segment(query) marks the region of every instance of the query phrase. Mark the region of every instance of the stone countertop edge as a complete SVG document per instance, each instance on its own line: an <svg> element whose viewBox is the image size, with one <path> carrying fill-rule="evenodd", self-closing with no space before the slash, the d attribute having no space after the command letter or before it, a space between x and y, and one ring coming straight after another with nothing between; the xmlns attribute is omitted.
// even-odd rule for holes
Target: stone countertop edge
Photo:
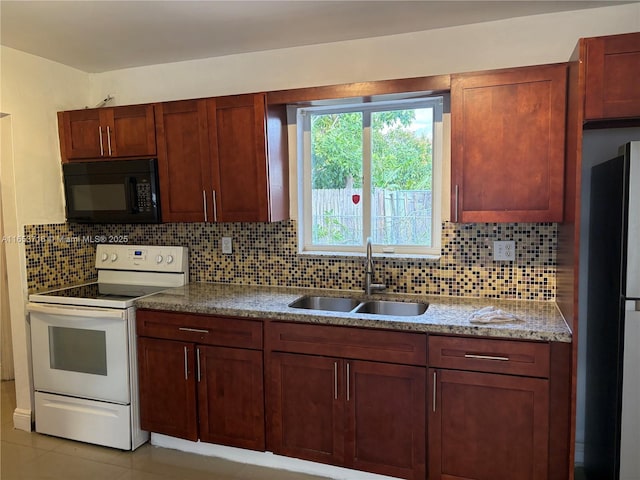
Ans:
<svg viewBox="0 0 640 480"><path fill-rule="evenodd" d="M183 287L171 288L136 300L134 305L139 308L189 313L289 321L306 323L374 328L407 331L493 337L500 338L559 342L570 343L572 339L571 331L555 302L544 302L462 297L391 293L385 293L366 296L362 291L245 285L216 283L191 283ZM298 309L287 306L302 295L314 295L356 298L360 300L397 300L426 302L430 305L424 314L415 316L376 315L360 313ZM469 323L469 316L477 310L487 306L494 306L517 317L520 321L484 324Z"/></svg>

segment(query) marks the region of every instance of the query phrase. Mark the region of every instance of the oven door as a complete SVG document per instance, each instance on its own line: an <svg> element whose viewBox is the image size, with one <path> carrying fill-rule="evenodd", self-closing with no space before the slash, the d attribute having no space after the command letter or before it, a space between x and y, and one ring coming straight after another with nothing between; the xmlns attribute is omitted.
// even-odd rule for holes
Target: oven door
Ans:
<svg viewBox="0 0 640 480"><path fill-rule="evenodd" d="M130 403L129 376L128 313L126 309L97 308L29 303L34 386L36 391L46 392L125 404Z"/></svg>

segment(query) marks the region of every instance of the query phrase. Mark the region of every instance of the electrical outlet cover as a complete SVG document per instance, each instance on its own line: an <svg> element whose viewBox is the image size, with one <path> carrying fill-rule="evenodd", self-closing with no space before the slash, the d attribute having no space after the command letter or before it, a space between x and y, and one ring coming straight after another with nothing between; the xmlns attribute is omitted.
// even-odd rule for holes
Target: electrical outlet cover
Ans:
<svg viewBox="0 0 640 480"><path fill-rule="evenodd" d="M515 261L515 241L494 241L494 261Z"/></svg>
<svg viewBox="0 0 640 480"><path fill-rule="evenodd" d="M222 253L225 254L231 254L232 252L232 237L222 237Z"/></svg>

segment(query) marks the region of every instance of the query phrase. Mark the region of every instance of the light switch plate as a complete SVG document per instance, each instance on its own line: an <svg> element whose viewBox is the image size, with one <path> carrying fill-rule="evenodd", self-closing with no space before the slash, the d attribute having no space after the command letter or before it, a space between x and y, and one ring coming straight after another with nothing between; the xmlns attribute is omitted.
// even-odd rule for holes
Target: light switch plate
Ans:
<svg viewBox="0 0 640 480"><path fill-rule="evenodd" d="M515 241L494 241L494 261L515 261Z"/></svg>
<svg viewBox="0 0 640 480"><path fill-rule="evenodd" d="M232 237L222 237L222 253L225 254L232 254Z"/></svg>

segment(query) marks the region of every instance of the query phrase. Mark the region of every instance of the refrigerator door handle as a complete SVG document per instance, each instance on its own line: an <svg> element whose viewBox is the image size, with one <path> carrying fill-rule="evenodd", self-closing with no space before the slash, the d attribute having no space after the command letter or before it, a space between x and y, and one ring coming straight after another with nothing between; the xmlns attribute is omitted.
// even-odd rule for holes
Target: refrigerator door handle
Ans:
<svg viewBox="0 0 640 480"><path fill-rule="evenodd" d="M640 205L640 141L635 141L627 144L629 176L628 181L627 226L626 251L627 255L626 268L626 292L623 294L628 298L640 298L640 251L637 247L640 237L640 212L637 210Z"/></svg>

